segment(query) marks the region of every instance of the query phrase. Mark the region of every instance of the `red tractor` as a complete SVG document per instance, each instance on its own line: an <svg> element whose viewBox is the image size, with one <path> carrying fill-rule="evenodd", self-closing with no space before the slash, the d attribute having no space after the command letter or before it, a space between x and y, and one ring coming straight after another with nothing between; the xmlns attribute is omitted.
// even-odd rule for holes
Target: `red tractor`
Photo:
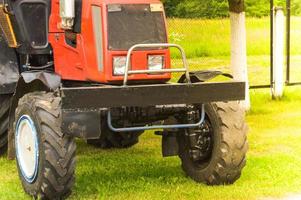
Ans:
<svg viewBox="0 0 301 200"><path fill-rule="evenodd" d="M25 192L36 198L49 199L60 199L68 196L75 181L75 155L76 149L75 138L82 138L89 144L102 148L127 148L136 144L140 135L147 130L160 130L155 133L162 136L162 156L179 156L182 162L182 167L186 174L197 182L201 182L212 185L233 183L239 178L246 161L247 142L246 138L247 126L238 101L245 98L245 83L233 81L223 82L206 82L218 75L226 75L217 71L189 71L184 51L180 46L168 43L167 39L166 20L162 3L158 0L0 0L0 7L0 148L2 153L8 149L8 157L16 159L20 178ZM183 60L183 68L177 69L171 67L170 47L180 50ZM177 83L170 83L172 73L183 73Z"/></svg>

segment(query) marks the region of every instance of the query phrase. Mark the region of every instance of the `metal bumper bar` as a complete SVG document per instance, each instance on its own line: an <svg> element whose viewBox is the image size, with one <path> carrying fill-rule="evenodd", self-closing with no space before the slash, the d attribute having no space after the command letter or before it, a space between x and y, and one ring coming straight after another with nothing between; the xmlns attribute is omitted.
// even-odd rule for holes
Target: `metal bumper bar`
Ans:
<svg viewBox="0 0 301 200"><path fill-rule="evenodd" d="M174 44L162 43L158 43L160 44L139 44L132 46L129 50L127 54L126 65L123 85L126 86L127 86L128 80L128 76L132 74L160 73L168 73L185 72L186 78L189 84L190 83L191 83L189 72L188 64L187 63L186 55L184 50L180 45ZM169 69L151 70L129 70L130 68L130 63L132 54L135 49L142 48L161 48L159 47L167 48L171 47L175 48L179 50L181 54L183 63L183 68L173 69Z"/></svg>
<svg viewBox="0 0 301 200"><path fill-rule="evenodd" d="M143 131L147 130L164 129L178 129L191 128L195 128L201 126L205 120L205 106L203 103L200 117L200 121L194 124L182 124L164 125L156 125L148 126L134 127L116 128L114 127L112 123L112 118L110 110L108 113L107 122L108 126L112 131L117 132L126 132Z"/></svg>
<svg viewBox="0 0 301 200"><path fill-rule="evenodd" d="M122 87L118 86L107 86L87 87L65 88L61 88L62 104L62 109L90 109L110 108L126 106L129 107L133 106L141 107L161 105L182 104L196 104L213 102L224 101L232 101L245 99L245 82L220 82L218 83L203 83L181 84L165 84L133 86Z"/></svg>

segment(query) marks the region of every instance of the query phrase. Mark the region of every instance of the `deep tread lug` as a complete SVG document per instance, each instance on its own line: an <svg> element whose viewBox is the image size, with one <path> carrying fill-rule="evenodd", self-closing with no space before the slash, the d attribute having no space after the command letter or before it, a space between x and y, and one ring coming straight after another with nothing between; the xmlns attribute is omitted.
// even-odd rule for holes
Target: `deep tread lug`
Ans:
<svg viewBox="0 0 301 200"><path fill-rule="evenodd" d="M38 128L40 141L40 155L43 155L41 159L44 160L39 164L40 169L36 181L31 184L27 183L22 176L20 172L19 174L25 192L35 198L44 199L66 199L71 193L71 188L73 187L75 180L75 156L76 146L74 138L66 135L60 131L61 123L61 99L52 93L40 92L36 92L27 94L19 100L18 108L16 110L16 120L24 110L30 110L35 119L35 124Z"/></svg>
<svg viewBox="0 0 301 200"><path fill-rule="evenodd" d="M219 102L219 103L206 104L206 112L212 122L211 124L216 131L214 134L214 140L219 142L214 144L213 155L216 157L211 157L206 166L207 167L200 168L195 165L187 152L187 144L184 143L183 133L179 133L178 140L180 147L179 157L182 159L182 167L186 174L196 181L205 183L209 185L215 185L232 184L241 176L241 172L246 163L246 153L248 149L247 134L248 128L245 122L245 114L241 109L238 102Z"/></svg>

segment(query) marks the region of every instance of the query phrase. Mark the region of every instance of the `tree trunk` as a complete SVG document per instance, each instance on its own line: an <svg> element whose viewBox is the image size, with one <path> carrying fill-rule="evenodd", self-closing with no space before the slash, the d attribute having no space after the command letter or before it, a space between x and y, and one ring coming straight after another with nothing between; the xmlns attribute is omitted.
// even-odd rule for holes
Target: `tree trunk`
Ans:
<svg viewBox="0 0 301 200"><path fill-rule="evenodd" d="M246 99L242 102L242 106L245 110L249 110L251 106L250 104L249 85L248 79L247 60L246 36L245 18L244 5L244 0L229 0L230 19L231 27L231 70L234 76L234 80L241 81L246 81Z"/></svg>

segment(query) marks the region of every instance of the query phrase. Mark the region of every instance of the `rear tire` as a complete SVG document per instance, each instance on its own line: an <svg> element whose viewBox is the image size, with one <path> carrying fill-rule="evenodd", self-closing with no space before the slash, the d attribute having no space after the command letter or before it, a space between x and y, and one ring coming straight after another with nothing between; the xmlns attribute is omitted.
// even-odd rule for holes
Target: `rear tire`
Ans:
<svg viewBox="0 0 301 200"><path fill-rule="evenodd" d="M76 145L73 137L68 136L61 132L61 97L56 97L53 93L35 92L26 95L20 99L15 115L16 120L14 124L15 140L17 163L20 178L25 192L35 198L42 199L62 199L68 197L71 193L71 189L74 184L75 158ZM33 160L34 162L28 162L26 158Z"/></svg>
<svg viewBox="0 0 301 200"><path fill-rule="evenodd" d="M7 151L8 135L9 116L10 103L11 97L10 95L0 95L0 155L2 155Z"/></svg>
<svg viewBox="0 0 301 200"><path fill-rule="evenodd" d="M110 130L105 126L106 128L102 130L102 134L100 139L88 140L87 141L88 144L95 146L95 147L104 149L117 148L121 149L124 148L129 148L135 145L139 142L139 136L144 132L130 132L122 133L114 132Z"/></svg>
<svg viewBox="0 0 301 200"><path fill-rule="evenodd" d="M179 156L182 162L182 167L187 175L197 182L201 182L210 185L232 184L241 177L241 172L246 163L246 153L248 148L247 137L247 126L245 122L245 113L241 109L237 102L231 102L227 103L218 103L206 104L205 108L206 110L206 118L205 125L211 134L211 139L206 141L211 141L211 145L207 144L209 152L204 152L205 157L202 159L197 161L192 158L188 141L184 131L178 134L179 152Z"/></svg>

